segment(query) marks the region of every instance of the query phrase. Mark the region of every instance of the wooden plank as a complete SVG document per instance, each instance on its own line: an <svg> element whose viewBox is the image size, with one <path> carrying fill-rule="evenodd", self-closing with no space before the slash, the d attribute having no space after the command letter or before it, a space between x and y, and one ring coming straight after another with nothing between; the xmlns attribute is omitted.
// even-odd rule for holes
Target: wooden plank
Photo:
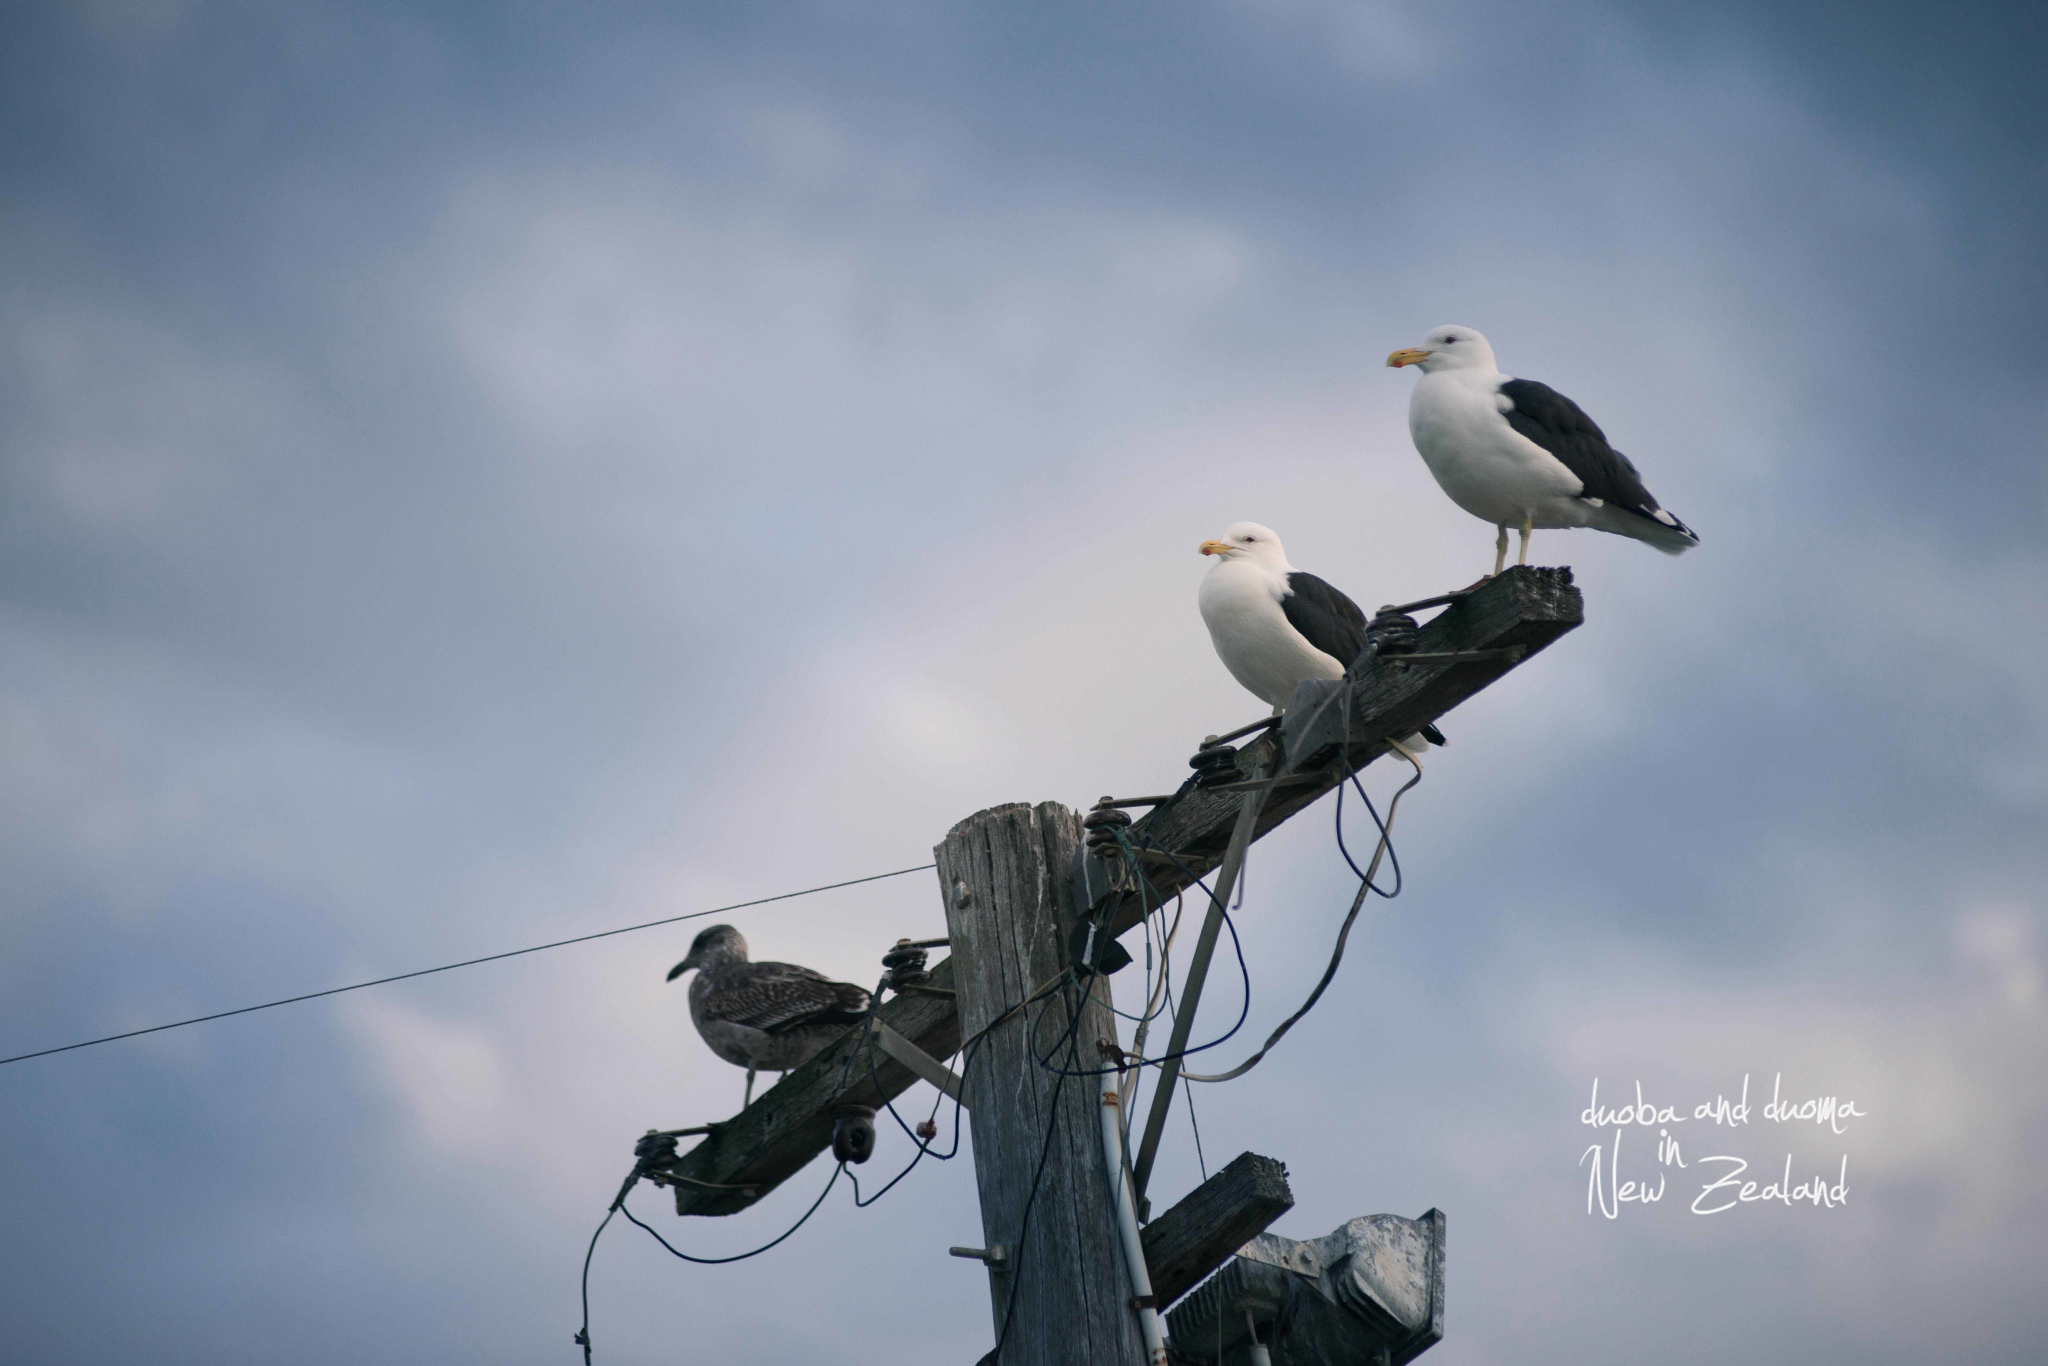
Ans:
<svg viewBox="0 0 2048 1366"><path fill-rule="evenodd" d="M1523 647L1520 659L1494 658L1475 663L1421 663L1398 667L1376 658L1348 681L1353 690L1348 716L1341 697L1346 682L1304 682L1288 707L1285 723L1241 748L1238 763L1245 772L1279 761L1283 777L1317 780L1277 784L1258 818L1255 840L1314 803L1338 785L1342 760L1359 769L1386 752L1384 741L1416 732L1513 669L1583 622L1583 603L1568 568L1510 567L1421 627L1416 650L1429 653ZM1193 789L1135 822L1130 831L1134 845L1172 852L1189 871L1152 857L1142 862L1151 890L1142 897L1136 888L1119 893L1108 926L1118 936L1141 921L1146 900L1154 907L1221 861L1243 798L1240 793ZM1109 886L1115 872L1103 868L1094 875L1095 886Z"/></svg>
<svg viewBox="0 0 2048 1366"><path fill-rule="evenodd" d="M746 1208L831 1146L832 1107L840 1102L879 1105L905 1091L920 1078L909 1068L878 1050L872 1062L882 1087L874 1087L860 1027L855 1027L810 1062L788 1073L721 1129L684 1154L673 1168L678 1215L729 1215ZM935 1059L945 1060L959 1050L960 1032L953 998L919 993L892 997L879 1007L876 1015ZM929 985L943 989L952 986L954 960L947 958L933 966ZM705 1187L743 1187L734 1191Z"/></svg>
<svg viewBox="0 0 2048 1366"><path fill-rule="evenodd" d="M1143 1228L1142 1238L1155 1295L1163 1311L1294 1205L1284 1165L1275 1159L1245 1152Z"/></svg>
<svg viewBox="0 0 2048 1366"><path fill-rule="evenodd" d="M1099 1111L1105 1078L1061 1075L1038 1061L1041 1051L1068 1070L1102 1067L1097 1041L1117 1037L1103 977L1092 994L1054 993L1041 1006L1010 1012L1064 970L1069 935L1078 918L1068 874L1082 834L1077 813L1057 804L997 806L960 822L934 852L944 889L962 1026L970 1040L983 1028L964 1069L985 1245L1006 1248L1007 1258L987 1272L994 1324L1003 1361L1018 1366L1075 1366L1143 1362L1144 1354L1126 1268L1122 1265L1102 1147ZM1070 1008L1081 1014L1068 1049Z"/></svg>

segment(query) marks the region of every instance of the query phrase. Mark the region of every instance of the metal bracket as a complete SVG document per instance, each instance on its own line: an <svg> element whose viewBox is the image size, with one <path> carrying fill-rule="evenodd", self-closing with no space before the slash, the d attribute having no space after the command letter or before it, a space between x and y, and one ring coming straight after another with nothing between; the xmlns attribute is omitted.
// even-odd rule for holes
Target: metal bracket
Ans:
<svg viewBox="0 0 2048 1366"><path fill-rule="evenodd" d="M1283 776L1272 782L1271 786L1276 789L1296 785L1329 783L1333 775L1317 770ZM1263 780L1246 780L1212 785L1204 790L1214 792L1252 792L1266 790L1269 784Z"/></svg>
<svg viewBox="0 0 2048 1366"><path fill-rule="evenodd" d="M887 1055L933 1085L958 1104L965 1105L959 1076L878 1017L873 1022L874 1044Z"/></svg>
<svg viewBox="0 0 2048 1366"><path fill-rule="evenodd" d="M958 1258L980 1260L992 1269L1001 1269L1008 1260L1007 1248L998 1244L984 1249L958 1246L949 1247L949 1255Z"/></svg>

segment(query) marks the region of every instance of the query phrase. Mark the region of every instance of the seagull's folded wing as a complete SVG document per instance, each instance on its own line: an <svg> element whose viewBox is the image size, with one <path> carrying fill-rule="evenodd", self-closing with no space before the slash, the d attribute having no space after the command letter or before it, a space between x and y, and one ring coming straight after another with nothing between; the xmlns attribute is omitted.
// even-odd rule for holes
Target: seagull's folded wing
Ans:
<svg viewBox="0 0 2048 1366"><path fill-rule="evenodd" d="M1351 665L1364 648L1366 620L1362 611L1350 598L1322 579L1304 571L1294 570L1288 576L1289 592L1280 603L1287 620L1310 645L1335 659L1343 666Z"/></svg>
<svg viewBox="0 0 2048 1366"><path fill-rule="evenodd" d="M1552 455L1578 478L1584 487L1579 495L1643 517L1689 536L1692 532L1663 509L1647 489L1632 462L1609 444L1600 427L1572 400L1541 382L1512 378L1501 385L1500 394L1512 404L1503 415L1514 431Z"/></svg>
<svg viewBox="0 0 2048 1366"><path fill-rule="evenodd" d="M812 970L795 965L763 962L747 964L745 971L706 995L702 1007L707 1018L775 1033L810 1024L857 1023L868 1005L868 992L854 985L834 982Z"/></svg>

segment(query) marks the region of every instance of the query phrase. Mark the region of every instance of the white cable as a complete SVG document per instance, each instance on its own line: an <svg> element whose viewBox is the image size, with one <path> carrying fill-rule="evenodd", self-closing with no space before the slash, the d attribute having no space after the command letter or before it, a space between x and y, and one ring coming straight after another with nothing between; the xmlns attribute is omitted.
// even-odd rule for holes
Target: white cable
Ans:
<svg viewBox="0 0 2048 1366"><path fill-rule="evenodd" d="M1123 1253L1138 1314L1148 1366L1167 1366L1166 1347L1142 1243L1127 1169L1124 1160L1123 1130L1118 1090L1102 1089L1100 1110L1103 1151Z"/></svg>

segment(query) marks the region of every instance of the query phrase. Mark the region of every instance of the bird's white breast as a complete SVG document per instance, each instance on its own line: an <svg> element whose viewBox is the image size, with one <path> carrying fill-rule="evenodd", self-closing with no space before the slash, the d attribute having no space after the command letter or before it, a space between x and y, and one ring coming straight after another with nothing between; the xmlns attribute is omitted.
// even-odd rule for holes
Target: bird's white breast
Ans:
<svg viewBox="0 0 2048 1366"><path fill-rule="evenodd" d="M1276 707L1286 705L1297 685L1306 678L1341 678L1345 665L1310 644L1288 621L1280 602L1286 590L1285 579L1248 560L1228 559L1216 564L1203 579L1199 594L1199 606L1220 660L1243 687Z"/></svg>
<svg viewBox="0 0 2048 1366"><path fill-rule="evenodd" d="M1506 376L1474 370L1451 370L1421 376L1411 396L1410 429L1416 448L1446 494L1464 510L1495 525L1516 526L1531 518L1537 526L1579 525L1583 519L1572 506L1584 485L1569 469L1539 446L1513 430L1504 417L1506 399L1498 391Z"/></svg>

